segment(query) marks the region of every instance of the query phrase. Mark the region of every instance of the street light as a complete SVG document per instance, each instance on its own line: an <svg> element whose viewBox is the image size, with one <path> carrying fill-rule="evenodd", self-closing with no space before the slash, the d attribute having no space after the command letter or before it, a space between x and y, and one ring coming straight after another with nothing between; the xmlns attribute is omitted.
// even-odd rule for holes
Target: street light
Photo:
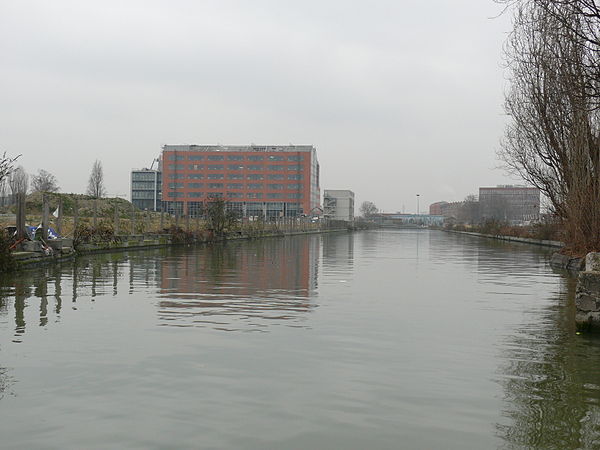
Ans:
<svg viewBox="0 0 600 450"><path fill-rule="evenodd" d="M417 208L417 215L419 215L419 200L420 194L416 194Z"/></svg>

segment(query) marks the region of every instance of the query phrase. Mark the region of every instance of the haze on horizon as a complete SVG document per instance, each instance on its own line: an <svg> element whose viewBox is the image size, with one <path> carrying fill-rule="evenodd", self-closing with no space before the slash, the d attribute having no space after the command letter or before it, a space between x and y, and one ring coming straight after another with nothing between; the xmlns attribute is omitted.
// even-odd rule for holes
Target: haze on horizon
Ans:
<svg viewBox="0 0 600 450"><path fill-rule="evenodd" d="M270 0L244 1L141 0L96 2L23 0L0 5L0 151L22 155L18 162L31 174L42 167L57 176L62 192L84 192L94 159L102 160L109 195L129 195L129 170L149 166L163 144L312 144L317 147L321 170L321 189L352 189L358 202L371 199L382 211L415 211L415 195L419 193L422 212L434 201L459 201L482 186L515 183L500 168L495 154L504 130L502 46L511 21L492 0L410 1L345 2L340 0L295 2Z"/></svg>

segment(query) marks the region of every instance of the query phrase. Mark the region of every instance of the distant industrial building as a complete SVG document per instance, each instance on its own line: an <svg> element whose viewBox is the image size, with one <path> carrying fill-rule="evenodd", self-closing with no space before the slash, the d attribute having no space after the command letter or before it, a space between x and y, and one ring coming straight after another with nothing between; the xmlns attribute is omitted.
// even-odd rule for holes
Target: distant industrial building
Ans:
<svg viewBox="0 0 600 450"><path fill-rule="evenodd" d="M374 222L384 227L398 228L407 227L411 228L425 226L442 226L445 218L440 215L418 214L407 214L397 212L399 213L380 213L374 214L371 218Z"/></svg>
<svg viewBox="0 0 600 450"><path fill-rule="evenodd" d="M135 169L131 171L131 201L134 206L140 210L161 211L162 203L162 198L161 194L162 188L162 179L160 170L146 169Z"/></svg>
<svg viewBox="0 0 600 450"><path fill-rule="evenodd" d="M268 146L174 145L164 145L162 155L162 181L163 205L166 211L177 214L194 216L203 214L205 202L215 199L224 199L228 207L245 217L267 218L288 217L321 213L320 204L319 167L315 147L310 145Z"/></svg>
<svg viewBox="0 0 600 450"><path fill-rule="evenodd" d="M449 203L445 201L442 201L431 204L429 208L429 214L432 215L442 215L442 210L443 206L448 204Z"/></svg>
<svg viewBox="0 0 600 450"><path fill-rule="evenodd" d="M324 217L335 220L354 221L354 193L349 190L324 190L323 213Z"/></svg>
<svg viewBox="0 0 600 450"><path fill-rule="evenodd" d="M480 212L482 220L493 219L511 222L525 222L539 219L540 215L540 189L533 187L506 185L502 185L495 187L479 187L479 198Z"/></svg>

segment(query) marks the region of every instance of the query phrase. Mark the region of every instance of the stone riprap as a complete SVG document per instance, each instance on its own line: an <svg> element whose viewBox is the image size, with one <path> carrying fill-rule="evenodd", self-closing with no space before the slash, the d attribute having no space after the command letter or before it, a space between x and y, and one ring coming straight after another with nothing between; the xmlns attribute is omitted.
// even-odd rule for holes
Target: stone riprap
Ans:
<svg viewBox="0 0 600 450"><path fill-rule="evenodd" d="M576 310L576 322L578 329L600 331L600 253L592 252L587 255L585 259L585 270L579 274L575 300Z"/></svg>

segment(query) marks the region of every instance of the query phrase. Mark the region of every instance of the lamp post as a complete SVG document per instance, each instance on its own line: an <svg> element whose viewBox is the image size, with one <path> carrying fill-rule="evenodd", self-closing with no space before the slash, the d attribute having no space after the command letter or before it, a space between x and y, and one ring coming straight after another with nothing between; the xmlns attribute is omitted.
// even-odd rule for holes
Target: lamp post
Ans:
<svg viewBox="0 0 600 450"><path fill-rule="evenodd" d="M417 217L419 214L419 200L420 194L416 194L417 210Z"/></svg>

